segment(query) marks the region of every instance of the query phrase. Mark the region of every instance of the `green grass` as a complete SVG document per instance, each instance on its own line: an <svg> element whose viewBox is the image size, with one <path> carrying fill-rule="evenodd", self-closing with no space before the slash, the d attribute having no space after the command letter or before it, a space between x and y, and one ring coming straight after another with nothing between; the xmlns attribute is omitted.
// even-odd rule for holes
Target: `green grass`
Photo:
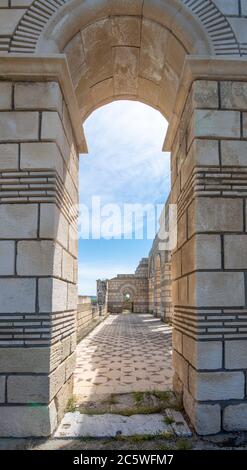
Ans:
<svg viewBox="0 0 247 470"><path fill-rule="evenodd" d="M170 425L174 423L175 422L174 418L171 417L171 416L168 416L164 417L164 423L168 425Z"/></svg>
<svg viewBox="0 0 247 470"><path fill-rule="evenodd" d="M167 391L155 391L155 390L151 392L158 400L163 401L168 401L170 400L172 396L171 392Z"/></svg>
<svg viewBox="0 0 247 470"><path fill-rule="evenodd" d="M65 411L66 412L72 412L72 413L76 411L77 410L76 405L76 398L73 396L68 400L67 405Z"/></svg>
<svg viewBox="0 0 247 470"><path fill-rule="evenodd" d="M145 392L133 392L133 396L136 404L139 405L142 403L145 397Z"/></svg>
<svg viewBox="0 0 247 470"><path fill-rule="evenodd" d="M192 442L187 439L178 439L176 443L176 449L179 450L191 450L193 446L192 447Z"/></svg>

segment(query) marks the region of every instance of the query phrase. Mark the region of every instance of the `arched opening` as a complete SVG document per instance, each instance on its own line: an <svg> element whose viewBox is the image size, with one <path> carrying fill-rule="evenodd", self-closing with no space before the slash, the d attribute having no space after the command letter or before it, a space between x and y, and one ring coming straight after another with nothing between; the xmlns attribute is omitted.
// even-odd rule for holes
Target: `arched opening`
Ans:
<svg viewBox="0 0 247 470"><path fill-rule="evenodd" d="M108 0L70 0L45 9L42 21L33 21L36 2L32 3L11 36L2 38L1 47L9 42L8 53L1 58L1 90L5 91L1 104L1 143L4 157L1 166L4 184L0 210L6 223L1 224L1 249L5 257L1 277L1 290L4 294L0 309L4 323L1 344L1 394L3 401L0 423L4 423L6 437L12 432L14 436L50 435L61 419L72 391L76 341L75 328L76 306L77 228L78 153L86 150L81 123L104 104L123 99L144 102L160 112L171 123L166 148L172 149L172 186L171 203L177 206L178 238L176 247L171 247L174 320L174 389L183 399L184 406L197 430L203 434L217 433L221 430L247 429L240 418L246 412L245 377L246 366L241 351L246 350L245 323L246 298L245 263L241 254L233 258L239 247L245 246L245 196L236 174L243 172L246 134L246 61L226 60L226 55L239 54L246 46L238 44L228 21L211 1L169 0L134 1ZM143 282L149 263L144 258L134 275ZM104 300L108 286L102 280L99 284L100 298ZM154 265L152 282L158 286ZM149 301L155 311L155 294ZM106 345L100 335L97 344ZM21 322L22 326L18 328L13 318ZM37 9L42 10L43 0Z"/></svg>

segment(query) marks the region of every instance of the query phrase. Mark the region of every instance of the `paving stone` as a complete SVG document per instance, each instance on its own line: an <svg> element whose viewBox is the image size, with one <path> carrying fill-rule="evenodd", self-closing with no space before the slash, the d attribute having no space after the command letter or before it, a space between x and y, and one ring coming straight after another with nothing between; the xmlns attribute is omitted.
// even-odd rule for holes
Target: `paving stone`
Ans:
<svg viewBox="0 0 247 470"><path fill-rule="evenodd" d="M164 417L162 414L152 414L147 417L146 415L135 415L128 417L114 414L92 415L81 414L79 411L74 413L67 413L63 419L60 425L55 433L54 437L58 438L67 437L67 438L88 436L93 437L114 437L120 434L124 436L142 435L145 434L154 435L166 432L173 432L178 436L188 437L191 436L191 431L180 413L172 414L168 412L168 416L175 418L181 425L171 425L165 424Z"/></svg>
<svg viewBox="0 0 247 470"><path fill-rule="evenodd" d="M79 402L86 396L90 397L94 394L102 395L112 393L129 393L133 391L162 390L169 390L172 386L172 372L171 353L172 347L171 328L164 324L160 320L144 314L132 315L111 315L79 343L77 350L77 366L75 372L75 394Z"/></svg>

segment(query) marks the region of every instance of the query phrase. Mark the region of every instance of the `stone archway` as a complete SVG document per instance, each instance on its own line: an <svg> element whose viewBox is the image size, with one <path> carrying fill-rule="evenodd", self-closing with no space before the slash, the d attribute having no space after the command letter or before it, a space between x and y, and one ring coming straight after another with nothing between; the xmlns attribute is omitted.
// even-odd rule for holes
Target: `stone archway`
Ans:
<svg viewBox="0 0 247 470"><path fill-rule="evenodd" d="M185 409L197 431L202 434L216 433L222 430L247 429L246 374L246 225L245 202L247 115L246 60L239 57L245 54L244 41L236 36L233 25L211 0L202 7L200 1L180 0L119 1L105 0L87 1L63 0L55 7L43 0L21 10L8 7L1 9L0 40L2 53L0 65L1 218L0 239L2 260L0 278L1 351L0 358L0 434L4 436L33 436L50 435L63 415L67 400L72 392L72 377L75 360L75 332L77 241L77 214L74 208L78 198L77 170L79 152L86 152L86 144L81 126L81 121L100 105L116 99L126 98L144 101L162 112L170 122L165 148L172 151L172 185L171 202L178 205L178 246L173 250L172 265L174 321L174 389L183 396ZM100 50L103 60L96 58ZM215 26L214 13L218 19Z"/></svg>

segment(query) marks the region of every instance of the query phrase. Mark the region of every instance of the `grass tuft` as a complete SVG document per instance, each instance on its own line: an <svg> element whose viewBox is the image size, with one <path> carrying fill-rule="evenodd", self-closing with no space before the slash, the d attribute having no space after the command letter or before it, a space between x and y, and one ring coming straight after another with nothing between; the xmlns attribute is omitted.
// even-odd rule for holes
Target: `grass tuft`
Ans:
<svg viewBox="0 0 247 470"><path fill-rule="evenodd" d="M73 396L68 400L67 405L65 411L66 412L70 412L72 413L76 411L77 410L76 405L76 398L77 397Z"/></svg>

